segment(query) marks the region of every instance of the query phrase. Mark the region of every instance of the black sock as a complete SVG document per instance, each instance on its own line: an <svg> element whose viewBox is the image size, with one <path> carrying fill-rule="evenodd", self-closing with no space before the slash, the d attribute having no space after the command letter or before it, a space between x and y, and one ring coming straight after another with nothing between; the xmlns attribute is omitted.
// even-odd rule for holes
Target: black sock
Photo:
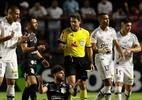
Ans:
<svg viewBox="0 0 142 100"><path fill-rule="evenodd" d="M30 94L29 93L29 88L25 87L24 91L22 95L22 100L28 100Z"/></svg>
<svg viewBox="0 0 142 100"><path fill-rule="evenodd" d="M30 92L29 90L30 94L31 100L37 100L36 94L37 84L32 84L30 87Z"/></svg>
<svg viewBox="0 0 142 100"><path fill-rule="evenodd" d="M14 96L7 96L7 100L14 100Z"/></svg>

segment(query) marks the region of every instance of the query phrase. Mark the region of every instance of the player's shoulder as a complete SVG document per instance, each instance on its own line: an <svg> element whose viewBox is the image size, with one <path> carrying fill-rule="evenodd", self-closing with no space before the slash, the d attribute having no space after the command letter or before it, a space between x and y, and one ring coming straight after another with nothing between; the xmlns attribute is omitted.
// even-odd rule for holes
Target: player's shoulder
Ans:
<svg viewBox="0 0 142 100"><path fill-rule="evenodd" d="M110 31L114 31L116 30L112 27L108 27Z"/></svg>
<svg viewBox="0 0 142 100"><path fill-rule="evenodd" d="M99 26L98 28L94 29L94 31L90 34L94 35L97 34L100 30Z"/></svg>
<svg viewBox="0 0 142 100"><path fill-rule="evenodd" d="M127 34L131 37L136 38L137 37L134 33L130 32Z"/></svg>
<svg viewBox="0 0 142 100"><path fill-rule="evenodd" d="M71 27L67 27L69 28L65 28L63 31L64 33L68 33L72 32L72 31Z"/></svg>

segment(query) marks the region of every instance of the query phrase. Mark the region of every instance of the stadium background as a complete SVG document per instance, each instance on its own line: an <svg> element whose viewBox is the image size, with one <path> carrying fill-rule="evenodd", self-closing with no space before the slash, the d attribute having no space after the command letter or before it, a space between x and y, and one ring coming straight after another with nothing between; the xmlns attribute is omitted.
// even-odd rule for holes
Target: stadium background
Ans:
<svg viewBox="0 0 142 100"><path fill-rule="evenodd" d="M87 90L90 91L96 91L100 90L103 84L102 83L99 76L97 71L93 72L89 72L88 75L89 77L87 81ZM133 91L138 92L142 91L142 64L140 64L136 63L135 66L135 72L134 70L135 77L135 81L133 87ZM111 1L113 4L113 10L115 11L118 6L122 6L123 9L123 3L126 2L130 5L128 6L137 5L138 5L141 0L108 0ZM19 77L21 77L17 80L16 81L16 91L23 91L25 83L24 84L24 79L21 71L19 68ZM51 65L53 65L57 63L63 65L63 59L60 59L61 56L62 58L62 54L55 53L54 55L53 53L53 57L52 60ZM41 73L45 82L53 80L52 79L52 77L50 77L50 68L46 69L44 69ZM4 7L3 3L6 1L10 2L8 3L12 5L14 4L18 5L24 0L0 0L0 8L2 11ZM40 0L40 2L43 6L48 7L50 4L51 0ZM96 12L97 3L101 0L90 0L91 4L92 7L95 8ZM6 89L6 85L5 80L4 82L0 88L0 91L5 91ZM36 0L26 0L24 1L28 1L31 7L33 6L34 2L38 1ZM62 8L62 2L63 4L64 0L58 0L60 8L61 6ZM80 6L84 5L83 4L82 0L76 0L78 1ZM138 58L136 57L133 59L138 60ZM137 34L138 37L140 38L139 36L141 35ZM19 63L19 67L20 69L20 65Z"/></svg>

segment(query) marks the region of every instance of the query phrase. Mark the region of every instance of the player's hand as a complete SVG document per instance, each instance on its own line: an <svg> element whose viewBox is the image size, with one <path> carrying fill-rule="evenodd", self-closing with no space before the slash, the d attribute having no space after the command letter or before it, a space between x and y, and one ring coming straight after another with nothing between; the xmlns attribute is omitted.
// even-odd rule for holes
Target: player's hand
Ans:
<svg viewBox="0 0 142 100"><path fill-rule="evenodd" d="M13 38L15 33L12 29L11 35L10 33L10 38Z"/></svg>
<svg viewBox="0 0 142 100"><path fill-rule="evenodd" d="M125 55L123 53L121 56L121 61L123 61L124 63L125 59Z"/></svg>
<svg viewBox="0 0 142 100"><path fill-rule="evenodd" d="M37 48L38 50L42 52L43 51L47 48L46 47L45 45L39 45Z"/></svg>
<svg viewBox="0 0 142 100"><path fill-rule="evenodd" d="M126 56L130 54L131 53L131 49L126 49L128 50L125 50L123 54Z"/></svg>
<svg viewBox="0 0 142 100"><path fill-rule="evenodd" d="M45 68L49 67L50 65L48 61L44 59L42 62L42 64L43 64Z"/></svg>
<svg viewBox="0 0 142 100"><path fill-rule="evenodd" d="M90 70L93 71L95 70L94 64L92 62L90 65Z"/></svg>

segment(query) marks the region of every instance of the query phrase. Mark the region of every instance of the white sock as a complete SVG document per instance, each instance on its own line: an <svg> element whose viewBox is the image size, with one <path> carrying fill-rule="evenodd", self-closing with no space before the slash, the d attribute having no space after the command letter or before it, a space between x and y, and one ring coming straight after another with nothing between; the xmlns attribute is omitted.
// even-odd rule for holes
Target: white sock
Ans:
<svg viewBox="0 0 142 100"><path fill-rule="evenodd" d="M126 90L125 89L124 96L124 100L129 100L129 98L131 95L131 90L130 92Z"/></svg>
<svg viewBox="0 0 142 100"><path fill-rule="evenodd" d="M101 100L104 96L104 86L99 92L95 98L94 100Z"/></svg>
<svg viewBox="0 0 142 100"><path fill-rule="evenodd" d="M15 92L15 85L7 85L7 100L14 100Z"/></svg>
<svg viewBox="0 0 142 100"><path fill-rule="evenodd" d="M104 92L105 100L111 100L111 86L105 86L104 88Z"/></svg>
<svg viewBox="0 0 142 100"><path fill-rule="evenodd" d="M115 86L115 100L121 100L121 93L122 87L120 86Z"/></svg>

